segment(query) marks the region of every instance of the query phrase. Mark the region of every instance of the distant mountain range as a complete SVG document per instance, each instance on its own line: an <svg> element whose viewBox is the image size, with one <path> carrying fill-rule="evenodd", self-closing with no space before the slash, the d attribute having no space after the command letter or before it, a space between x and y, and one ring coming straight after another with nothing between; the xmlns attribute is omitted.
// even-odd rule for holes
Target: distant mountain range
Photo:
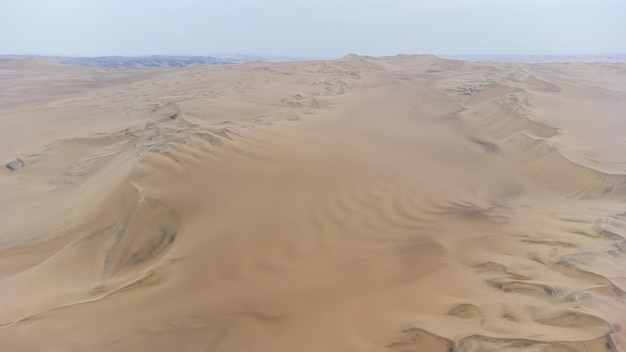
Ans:
<svg viewBox="0 0 626 352"><path fill-rule="evenodd" d="M233 54L235 55L209 56L168 56L160 55L133 57L113 56L91 57L40 56L36 54L36 57L60 63L74 65L92 66L116 68L142 68L165 67L184 67L193 64L230 64L261 61L293 61L301 59L286 57L267 57ZM0 55L0 59L17 59L29 57L29 55Z"/></svg>
<svg viewBox="0 0 626 352"><path fill-rule="evenodd" d="M445 58L477 62L500 62L523 63L559 63L574 62L589 63L594 62L609 63L613 62L626 63L626 53L617 53L619 54L591 55L442 55L441 57Z"/></svg>
<svg viewBox="0 0 626 352"><path fill-rule="evenodd" d="M116 68L143 68L166 67L183 67L193 64L231 64L263 61L267 62L294 61L310 60L314 58L243 55L239 53L230 55L202 56L172 56L160 55L131 57L117 56L85 57L45 56L35 55L36 57L64 64ZM626 54L608 54L606 55L440 55L444 58L480 62L540 63L561 62L617 62L626 63ZM17 59L31 57L31 55L0 55L0 59Z"/></svg>

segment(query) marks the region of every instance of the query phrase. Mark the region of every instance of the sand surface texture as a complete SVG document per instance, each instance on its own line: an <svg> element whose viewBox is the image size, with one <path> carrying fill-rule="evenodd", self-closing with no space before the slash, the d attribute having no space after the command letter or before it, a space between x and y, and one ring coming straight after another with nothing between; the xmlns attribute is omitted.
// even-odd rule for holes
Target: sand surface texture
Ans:
<svg viewBox="0 0 626 352"><path fill-rule="evenodd" d="M119 70L65 66L34 59L0 61L0 193L0 350L14 351L626 351L626 64L482 64L440 59L432 56L401 56L375 59L350 55L337 61L229 65L197 65L176 69Z"/></svg>

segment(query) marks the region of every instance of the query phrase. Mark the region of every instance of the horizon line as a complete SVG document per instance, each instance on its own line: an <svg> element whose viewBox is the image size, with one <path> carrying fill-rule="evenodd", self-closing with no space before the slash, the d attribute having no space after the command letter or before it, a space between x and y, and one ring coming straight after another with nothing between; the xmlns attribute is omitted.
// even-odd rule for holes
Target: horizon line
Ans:
<svg viewBox="0 0 626 352"><path fill-rule="evenodd" d="M13 56L28 56L51 57L80 58L96 58L115 57L128 58L151 57L209 57L232 56L238 56L286 58L338 58L349 55L354 55L368 57L390 57L404 55L423 55L446 56L473 56L477 57L500 56L549 56L553 57L566 56L601 56L626 55L626 52L587 53L568 53L564 54L544 53L516 53L512 54L508 53L492 53L488 54L478 53L409 53L401 52L394 54L372 55L374 54L361 54L353 52L349 52L341 55L301 55L279 54L267 54L249 53L233 52L231 53L190 54L145 54L135 55L115 54L93 55L71 54L52 54L30 53L0 53L0 57Z"/></svg>

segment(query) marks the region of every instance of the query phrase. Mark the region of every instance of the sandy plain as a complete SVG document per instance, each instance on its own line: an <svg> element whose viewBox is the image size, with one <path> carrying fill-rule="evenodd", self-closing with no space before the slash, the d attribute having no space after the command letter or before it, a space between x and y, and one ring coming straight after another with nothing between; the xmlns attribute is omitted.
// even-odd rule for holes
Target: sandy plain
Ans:
<svg viewBox="0 0 626 352"><path fill-rule="evenodd" d="M626 351L626 64L537 64L471 63L427 56L365 57L349 55L340 60L230 65L197 65L174 69L119 70L61 65L33 58L0 61L0 196L0 350L13 351Z"/></svg>

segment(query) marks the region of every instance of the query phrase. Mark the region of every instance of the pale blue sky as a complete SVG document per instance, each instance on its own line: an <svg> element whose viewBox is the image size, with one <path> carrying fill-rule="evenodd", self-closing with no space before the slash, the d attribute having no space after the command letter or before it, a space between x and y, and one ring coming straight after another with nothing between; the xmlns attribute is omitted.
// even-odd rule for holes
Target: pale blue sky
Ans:
<svg viewBox="0 0 626 352"><path fill-rule="evenodd" d="M402 53L461 54L601 54L626 52L626 0L226 0L222 1L204 0L0 0L0 54L80 55L84 56L117 55L129 56L158 54L207 55L218 53L232 53L318 57L335 57L350 53L379 56Z"/></svg>

